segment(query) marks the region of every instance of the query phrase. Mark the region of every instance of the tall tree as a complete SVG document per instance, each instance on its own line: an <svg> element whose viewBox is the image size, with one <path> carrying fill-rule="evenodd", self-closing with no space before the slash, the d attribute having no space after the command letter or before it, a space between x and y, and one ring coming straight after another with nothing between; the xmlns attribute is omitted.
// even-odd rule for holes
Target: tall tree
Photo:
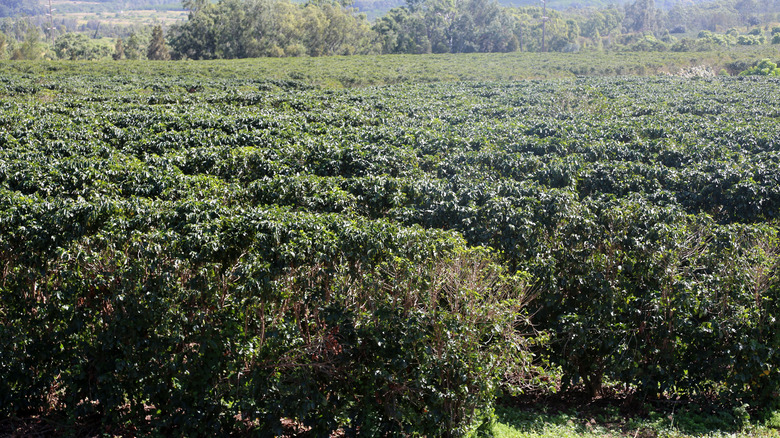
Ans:
<svg viewBox="0 0 780 438"><path fill-rule="evenodd" d="M54 45L54 51L59 59L76 60L83 60L87 58L89 39L85 34L75 33L65 33L57 38Z"/></svg>
<svg viewBox="0 0 780 438"><path fill-rule="evenodd" d="M419 14L413 14L407 7L399 7L390 10L389 12L375 22L373 29L377 35L381 46L382 53L410 53L417 54L431 52L431 47L424 21Z"/></svg>
<svg viewBox="0 0 780 438"><path fill-rule="evenodd" d="M153 28L151 40L148 47L147 54L147 58L151 60L170 60L170 55L167 46L166 46L162 27L161 25L157 25Z"/></svg>
<svg viewBox="0 0 780 438"><path fill-rule="evenodd" d="M221 0L215 4L209 4L191 16L187 22L172 27L170 41L175 56L194 59L243 58L265 56L297 56L305 54L312 56L369 53L380 46L363 14L355 14L353 9L346 8L338 2L330 0L310 1L304 4L296 4L286 0Z"/></svg>
<svg viewBox="0 0 780 438"><path fill-rule="evenodd" d="M12 59L19 60L23 59L26 60L35 60L40 59L43 55L44 50L41 38L41 32L37 26L29 26L23 42L19 48L15 50L12 56Z"/></svg>
<svg viewBox="0 0 780 438"><path fill-rule="evenodd" d="M125 52L123 40L121 37L117 39L114 50L114 54L112 56L114 60L118 60L125 59Z"/></svg>
<svg viewBox="0 0 780 438"><path fill-rule="evenodd" d="M7 40L5 34L1 32L0 33L0 60L4 57L6 49L7 44Z"/></svg>
<svg viewBox="0 0 780 438"><path fill-rule="evenodd" d="M142 49L142 45L139 37L136 33L132 33L125 44L124 51L126 59L133 60L137 60L141 58L143 53Z"/></svg>
<svg viewBox="0 0 780 438"><path fill-rule="evenodd" d="M624 25L629 32L645 32L655 30L656 26L658 12L655 6L654 0L637 0L632 4L626 6L626 9Z"/></svg>

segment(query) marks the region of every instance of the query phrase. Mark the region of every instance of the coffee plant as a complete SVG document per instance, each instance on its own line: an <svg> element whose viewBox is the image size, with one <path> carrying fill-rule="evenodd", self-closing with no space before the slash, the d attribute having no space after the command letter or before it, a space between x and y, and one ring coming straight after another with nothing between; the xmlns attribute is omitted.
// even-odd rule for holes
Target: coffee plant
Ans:
<svg viewBox="0 0 780 438"><path fill-rule="evenodd" d="M303 431L315 434L462 436L488 419L497 393L534 376L533 354L563 369L563 385L581 385L595 396L606 381L622 383L647 397L671 395L766 407L780 390L778 323L780 251L780 100L775 79L754 77L705 79L627 78L508 82L453 82L349 89L315 88L299 82L211 77L179 70L168 76L162 64L151 82L134 75L74 70L52 79L41 73L1 71L0 95L0 415L16 418L44 415L55 419L63 433L207 435L249 432L262 436Z"/></svg>

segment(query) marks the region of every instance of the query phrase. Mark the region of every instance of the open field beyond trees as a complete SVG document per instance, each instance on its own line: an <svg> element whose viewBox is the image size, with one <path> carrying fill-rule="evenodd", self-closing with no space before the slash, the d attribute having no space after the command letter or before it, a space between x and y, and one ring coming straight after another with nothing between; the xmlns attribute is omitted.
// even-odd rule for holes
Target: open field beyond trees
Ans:
<svg viewBox="0 0 780 438"><path fill-rule="evenodd" d="M780 80L766 77L702 77L692 72L749 65L764 52L598 56L537 54L410 56L192 62L0 63L0 413L0 430L72 435L261 435L459 436L492 433L498 436L694 436L718 430L773 437L780 384L780 314ZM528 394L578 394L529 410ZM640 77L613 76L618 73L664 74Z"/></svg>

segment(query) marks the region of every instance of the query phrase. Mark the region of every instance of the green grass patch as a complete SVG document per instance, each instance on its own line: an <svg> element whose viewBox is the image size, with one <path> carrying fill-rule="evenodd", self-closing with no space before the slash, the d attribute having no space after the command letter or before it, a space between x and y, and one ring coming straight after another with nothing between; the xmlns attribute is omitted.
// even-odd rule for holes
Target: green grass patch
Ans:
<svg viewBox="0 0 780 438"><path fill-rule="evenodd" d="M780 424L780 415L775 411L767 421L748 422L735 431L732 412L717 411L706 414L686 412L678 413L652 411L648 416L625 416L615 409L599 414L586 410L578 411L576 406L567 412L548 413L503 406L499 406L496 410L497 419L492 429L493 436L497 438L565 438L615 437L678 438L722 437L739 438L779 437L777 428Z"/></svg>

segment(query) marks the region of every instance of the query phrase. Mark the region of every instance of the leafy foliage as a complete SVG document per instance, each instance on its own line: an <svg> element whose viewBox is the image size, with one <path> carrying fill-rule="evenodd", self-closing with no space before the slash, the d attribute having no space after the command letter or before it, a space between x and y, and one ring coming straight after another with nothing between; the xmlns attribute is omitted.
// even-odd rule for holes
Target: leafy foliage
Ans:
<svg viewBox="0 0 780 438"><path fill-rule="evenodd" d="M147 51L147 58L150 60L167 60L171 58L164 40L162 27L159 25L153 28L152 35Z"/></svg>
<svg viewBox="0 0 780 438"><path fill-rule="evenodd" d="M54 44L54 49L59 59L78 60L92 60L106 58L111 52L111 47L106 45L96 44L83 34L68 33L58 37Z"/></svg>
<svg viewBox="0 0 780 438"><path fill-rule="evenodd" d="M362 54L375 52L365 17L335 2L311 2L299 5L287 1L265 0L240 1L232 0L223 0L218 3L191 10L190 18L187 22L172 28L171 45L177 56L195 59L241 58L265 56L275 57L308 55L313 56Z"/></svg>
<svg viewBox="0 0 780 438"><path fill-rule="evenodd" d="M777 338L780 195L776 84L772 78L625 78L493 83L465 82L345 89L318 89L296 81L239 79L208 62L184 77L171 74L172 65L143 65L148 74L109 75L61 70L0 75L0 117L7 128L0 137L0 376L0 409L5 417L47 413L67 419L62 425L89 424L173 434L221 434L249 429L282 433L284 418L324 435L338 428L384 434L462 435L488 415L498 386L531 378L530 349L562 368L567 384L583 384L596 394L605 378L629 385L648 398L662 392L735 404L769 405L779 385ZM530 324L546 333L544 345L534 344ZM199 68L214 69L212 77L196 74Z"/></svg>
<svg viewBox="0 0 780 438"><path fill-rule="evenodd" d="M768 59L762 59L758 64L742 72L740 72L740 76L748 76L752 75L765 76L780 76L780 68L777 67L777 64L772 62Z"/></svg>

